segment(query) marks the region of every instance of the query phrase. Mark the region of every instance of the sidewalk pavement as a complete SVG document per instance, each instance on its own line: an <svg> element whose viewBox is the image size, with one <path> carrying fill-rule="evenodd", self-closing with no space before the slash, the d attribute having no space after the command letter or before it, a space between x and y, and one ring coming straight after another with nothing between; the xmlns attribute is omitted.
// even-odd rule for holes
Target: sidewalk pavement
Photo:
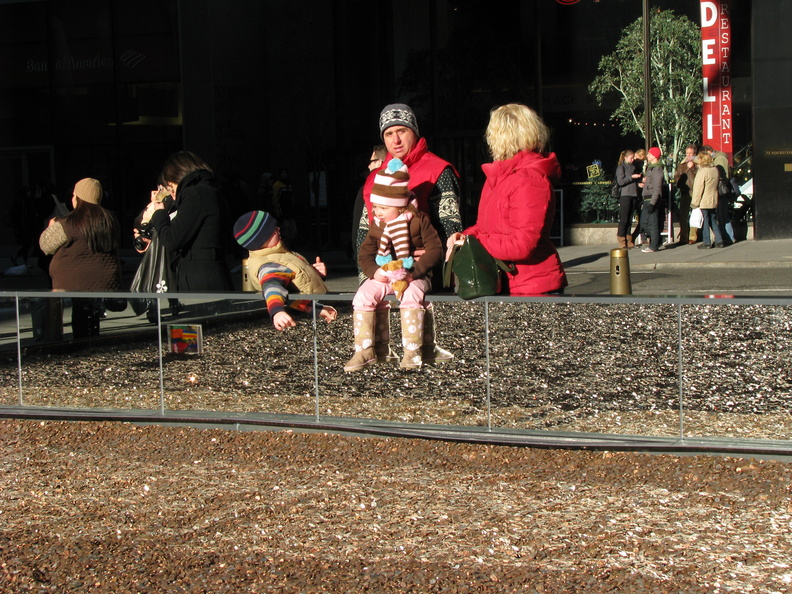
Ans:
<svg viewBox="0 0 792 594"><path fill-rule="evenodd" d="M672 244L654 253L643 253L639 247L629 249L628 254L631 270L649 271L666 269L737 268L792 268L792 238L779 240L747 240L722 248L698 249L701 244L689 245ZM592 271L605 272L610 270L611 249L616 249L616 245L561 246L558 250L567 271L586 272Z"/></svg>
<svg viewBox="0 0 792 594"><path fill-rule="evenodd" d="M792 239L777 240L747 240L722 248L698 249L699 243L692 245L669 245L654 253L645 253L638 247L627 250L631 271L647 272L674 269L736 269L743 268L786 269L792 268ZM580 245L559 247L558 251L567 273L581 272L610 273L611 250L618 248L614 245ZM328 289L332 292L346 293L355 291L357 287L354 263L342 252L329 252L321 255L329 269ZM312 262L317 254L305 251L304 255Z"/></svg>
<svg viewBox="0 0 792 594"><path fill-rule="evenodd" d="M693 245L670 245L654 253L643 253L639 247L627 250L631 271L654 271L676 269L737 269L744 268L787 269L792 268L792 239L776 240L746 240L724 248L698 249L700 243ZM560 247L558 250L567 272L610 272L611 250L616 249L616 245L576 245ZM329 291L336 293L354 293L358 286L355 263L346 253L338 251L318 253L305 249L300 253L312 262L318 254L327 264L330 275L327 282ZM19 276L0 275L0 291L28 291L47 290L46 278L40 269L32 267ZM140 260L139 254L131 252L121 254L124 265L124 284L128 286ZM9 258L0 258L0 266L5 265L5 272L12 265ZM234 270L232 276L241 288L241 271Z"/></svg>

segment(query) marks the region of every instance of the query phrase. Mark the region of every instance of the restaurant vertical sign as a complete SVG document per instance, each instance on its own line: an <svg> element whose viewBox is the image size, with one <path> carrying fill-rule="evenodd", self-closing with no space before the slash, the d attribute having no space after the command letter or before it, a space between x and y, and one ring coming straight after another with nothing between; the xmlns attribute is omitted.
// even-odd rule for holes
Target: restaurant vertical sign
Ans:
<svg viewBox="0 0 792 594"><path fill-rule="evenodd" d="M730 163L733 155L731 52L731 29L729 0L701 0L702 63L703 85L703 106L702 111L703 143L727 154Z"/></svg>

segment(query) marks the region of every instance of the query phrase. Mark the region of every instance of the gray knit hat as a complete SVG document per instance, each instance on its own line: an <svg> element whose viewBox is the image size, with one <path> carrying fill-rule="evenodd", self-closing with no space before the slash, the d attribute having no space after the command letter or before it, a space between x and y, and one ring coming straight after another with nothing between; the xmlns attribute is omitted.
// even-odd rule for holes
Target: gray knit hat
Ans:
<svg viewBox="0 0 792 594"><path fill-rule="evenodd" d="M419 138L420 136L416 116L410 107L405 104L390 104L385 107L380 114L379 121L380 136L383 137L385 130L390 127L400 125L411 129Z"/></svg>

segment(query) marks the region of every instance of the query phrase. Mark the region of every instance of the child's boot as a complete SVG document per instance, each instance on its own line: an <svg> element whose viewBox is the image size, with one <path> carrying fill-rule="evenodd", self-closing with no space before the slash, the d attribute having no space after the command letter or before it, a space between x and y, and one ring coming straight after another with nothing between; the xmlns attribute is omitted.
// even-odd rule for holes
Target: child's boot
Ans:
<svg viewBox="0 0 792 594"><path fill-rule="evenodd" d="M453 359L454 355L448 351L436 345L436 339L434 313L433 305L431 303L425 308L423 342L422 349L422 359L423 363L429 364L437 362L445 362Z"/></svg>
<svg viewBox="0 0 792 594"><path fill-rule="evenodd" d="M375 314L374 348L377 363L396 363L398 359L397 355L391 350L390 343L390 308L376 310Z"/></svg>
<svg viewBox="0 0 792 594"><path fill-rule="evenodd" d="M410 309L401 309L402 344L404 349L404 354L399 367L409 369L416 369L421 367L422 363L422 350L424 330L424 322L425 310L422 308L412 308Z"/></svg>
<svg viewBox="0 0 792 594"><path fill-rule="evenodd" d="M375 312L359 311L353 311L353 331L355 346L355 355L347 363L344 367L344 372L349 372L358 370L368 365L375 363L377 359L373 346Z"/></svg>

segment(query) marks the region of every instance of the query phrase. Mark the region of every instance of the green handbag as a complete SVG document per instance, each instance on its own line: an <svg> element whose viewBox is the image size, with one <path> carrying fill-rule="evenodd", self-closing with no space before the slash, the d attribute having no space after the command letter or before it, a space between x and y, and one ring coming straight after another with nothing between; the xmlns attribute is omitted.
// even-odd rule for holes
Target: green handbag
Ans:
<svg viewBox="0 0 792 594"><path fill-rule="evenodd" d="M473 235L466 235L463 244L454 246L448 259L445 263L443 273L444 287L449 288L452 284L452 273L455 292L461 299L473 299L500 293L502 286L501 271L514 273L516 266L493 257Z"/></svg>

